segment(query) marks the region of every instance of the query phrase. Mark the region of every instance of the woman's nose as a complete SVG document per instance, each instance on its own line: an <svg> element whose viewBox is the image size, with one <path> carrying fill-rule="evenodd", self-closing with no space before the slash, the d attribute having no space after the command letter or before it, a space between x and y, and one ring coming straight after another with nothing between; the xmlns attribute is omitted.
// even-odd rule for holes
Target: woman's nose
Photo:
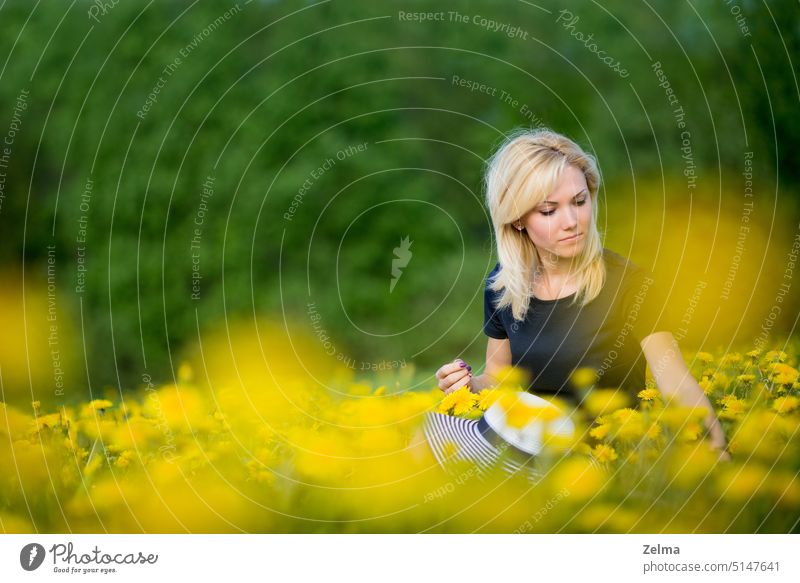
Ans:
<svg viewBox="0 0 800 583"><path fill-rule="evenodd" d="M577 226L577 209L569 208L564 215L564 220L562 225L565 230L570 230Z"/></svg>

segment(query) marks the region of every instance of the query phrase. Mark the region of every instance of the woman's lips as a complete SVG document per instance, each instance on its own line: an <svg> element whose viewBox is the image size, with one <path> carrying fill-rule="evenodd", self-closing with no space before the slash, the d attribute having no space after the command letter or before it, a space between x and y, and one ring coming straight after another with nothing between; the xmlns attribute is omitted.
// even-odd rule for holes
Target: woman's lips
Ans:
<svg viewBox="0 0 800 583"><path fill-rule="evenodd" d="M560 240L560 242L571 242L577 240L581 237L582 237L582 233L580 233L570 237Z"/></svg>

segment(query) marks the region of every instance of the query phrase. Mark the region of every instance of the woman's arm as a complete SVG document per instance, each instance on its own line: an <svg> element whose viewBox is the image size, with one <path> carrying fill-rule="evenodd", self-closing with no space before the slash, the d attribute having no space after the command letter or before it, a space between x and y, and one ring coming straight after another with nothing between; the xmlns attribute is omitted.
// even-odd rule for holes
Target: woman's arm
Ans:
<svg viewBox="0 0 800 583"><path fill-rule="evenodd" d="M670 332L657 332L644 338L640 344L657 385L666 400L674 399L680 404L690 407L705 407L709 412L705 419L705 423L709 431L711 444L724 453L720 456L724 459L729 459L729 455L725 452L726 442L724 434L711 404L688 369L680 352L677 342Z"/></svg>
<svg viewBox="0 0 800 583"><path fill-rule="evenodd" d="M489 337L487 345L486 367L483 374L473 377L470 382L470 390L476 393L486 388L490 388L497 383L496 374L505 367L510 366L512 358L509 339L497 339Z"/></svg>

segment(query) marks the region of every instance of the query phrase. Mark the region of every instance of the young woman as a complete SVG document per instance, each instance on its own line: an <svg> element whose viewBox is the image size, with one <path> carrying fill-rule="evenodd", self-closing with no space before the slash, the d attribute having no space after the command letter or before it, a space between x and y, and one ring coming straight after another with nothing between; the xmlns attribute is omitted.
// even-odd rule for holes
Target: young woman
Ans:
<svg viewBox="0 0 800 583"><path fill-rule="evenodd" d="M577 405L578 394L572 380L576 369L587 367L595 370L599 387L617 387L633 395L645 387L645 366L649 365L657 386L665 398L686 406L706 408L709 412L705 422L713 446L726 458L724 435L712 407L687 368L664 313L664 298L651 273L603 247L597 226L599 175L595 159L567 137L548 130L521 131L508 138L489 161L486 177L486 198L496 235L499 262L486 281L484 331L488 338L485 372L473 377L472 367L458 358L437 370L438 385L446 394L466 385L475 393L496 383L497 372L511 364L531 374L530 391L540 395L556 395Z"/></svg>

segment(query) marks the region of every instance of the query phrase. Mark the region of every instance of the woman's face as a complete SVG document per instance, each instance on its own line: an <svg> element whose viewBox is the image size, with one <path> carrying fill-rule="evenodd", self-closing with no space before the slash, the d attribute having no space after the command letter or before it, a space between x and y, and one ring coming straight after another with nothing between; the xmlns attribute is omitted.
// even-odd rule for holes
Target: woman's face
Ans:
<svg viewBox="0 0 800 583"><path fill-rule="evenodd" d="M540 253L547 252L560 258L571 258L577 256L583 248L592 220L592 201L583 171L569 164L564 170L553 192L541 203L522 217L521 222L531 240Z"/></svg>

